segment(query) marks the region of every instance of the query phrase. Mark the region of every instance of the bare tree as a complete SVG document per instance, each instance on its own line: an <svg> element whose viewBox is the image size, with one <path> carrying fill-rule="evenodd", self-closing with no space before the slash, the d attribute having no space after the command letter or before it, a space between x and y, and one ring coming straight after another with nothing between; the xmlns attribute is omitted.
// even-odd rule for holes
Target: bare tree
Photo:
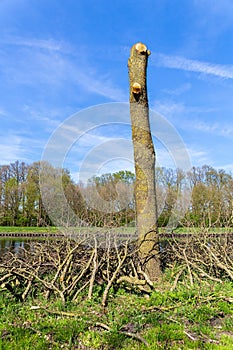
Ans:
<svg viewBox="0 0 233 350"><path fill-rule="evenodd" d="M156 280L160 274L160 264L158 244L157 219L155 184L155 152L150 129L147 90L146 74L148 57L151 53L143 43L137 43L132 47L128 63L130 87L130 111L132 126L132 136L134 148L134 154L136 181L135 188L136 216L139 241L139 250L142 263L143 269L149 276L152 281Z"/></svg>

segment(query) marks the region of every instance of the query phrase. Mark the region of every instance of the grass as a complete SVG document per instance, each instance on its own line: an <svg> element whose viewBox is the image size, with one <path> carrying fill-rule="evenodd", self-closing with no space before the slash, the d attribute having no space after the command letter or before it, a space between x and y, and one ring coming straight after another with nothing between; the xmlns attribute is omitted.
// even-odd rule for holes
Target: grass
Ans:
<svg viewBox="0 0 233 350"><path fill-rule="evenodd" d="M38 233L43 232L41 233L48 232L56 232L59 230L55 227L25 227L7 226L0 226L0 232L3 233Z"/></svg>
<svg viewBox="0 0 233 350"><path fill-rule="evenodd" d="M20 232L24 233L28 233L53 232L59 232L59 228L54 226L40 227L30 227L4 226L0 226L0 232L5 233L20 233ZM77 232L85 232L89 233L99 231L106 231L106 228L92 227L74 227L76 228L69 227L64 229L69 233L69 231L72 233L76 231ZM112 228L112 231L117 233L121 233L132 234L135 232L135 228L131 227L115 227L117 228ZM107 230L111 230L108 227Z"/></svg>
<svg viewBox="0 0 233 350"><path fill-rule="evenodd" d="M100 303L100 288L96 286L92 300L86 300L86 294L80 295L80 300L75 304L69 302L64 306L57 300L46 301L41 295L30 299L23 304L15 302L12 296L3 289L0 294L0 349L8 350L51 349L127 349L131 350L140 349L216 349L231 350L233 346L233 282L228 282L197 285L191 287L180 284L175 291L170 291L168 276L158 285L149 298L137 293L128 293L122 289L111 293L108 306L104 309ZM132 334L139 336L141 340L132 338ZM37 309L30 309L35 305L41 307ZM141 341L148 342L148 347ZM104 329L103 324L109 327ZM74 314L69 316L67 313Z"/></svg>
<svg viewBox="0 0 233 350"><path fill-rule="evenodd" d="M59 228L54 226L40 227L30 227L4 226L0 226L0 232L6 233L23 232L58 232ZM233 228L229 227L217 228L207 228L207 227L202 229L193 227L179 227L173 230L174 233L194 233L202 231L206 232L215 233L222 233L233 232ZM135 232L136 228L134 227L125 227L123 226L110 229L117 233L121 233L132 234ZM100 231L102 230L106 231L106 228L86 227L82 227L72 228L73 227L67 229L71 231L75 230L79 232L86 232L84 231L91 232L95 232L96 230ZM159 233L165 233L167 232L167 228L165 227L163 228L159 228Z"/></svg>
<svg viewBox="0 0 233 350"><path fill-rule="evenodd" d="M202 227L204 228L196 227L179 227L174 230L174 233L185 233L183 234L192 233L205 232L205 233L209 232L207 233L229 233L233 232L233 228L231 227Z"/></svg>
<svg viewBox="0 0 233 350"><path fill-rule="evenodd" d="M42 227L27 227L5 226L0 226L0 233L38 233L59 233L59 228L54 226ZM193 233L202 232L200 231L211 233L224 233L233 232L233 229L228 227L224 228L206 228L202 230L199 228L190 227L192 228L183 227L179 227L172 231L175 233L184 234L190 233L189 234ZM86 227L70 228L66 228L65 231L73 234L74 232L79 233L91 233L96 231L101 232L101 230L106 231L106 228ZM118 227L110 229L116 234L135 235L135 227ZM159 228L159 233L166 233L168 228ZM62 233L64 231L61 229Z"/></svg>

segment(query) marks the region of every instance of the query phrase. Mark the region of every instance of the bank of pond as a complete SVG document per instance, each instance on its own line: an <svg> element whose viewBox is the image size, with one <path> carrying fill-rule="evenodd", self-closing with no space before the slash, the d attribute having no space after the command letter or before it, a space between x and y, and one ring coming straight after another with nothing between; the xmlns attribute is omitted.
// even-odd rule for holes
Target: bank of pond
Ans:
<svg viewBox="0 0 233 350"><path fill-rule="evenodd" d="M47 240L60 240L69 238L72 239L82 241L84 245L91 246L94 235L99 245L107 242L111 237L112 242L123 243L127 241L134 241L137 239L137 235L136 231L131 229L123 230L118 229L110 231L103 230L93 231L93 229L87 229L75 232L73 231L66 234L58 231L46 232L31 231L25 232L0 232L0 256L1 256L8 251L17 254L23 249L29 250L33 249L33 245L37 242L44 242ZM189 233L185 233L168 231L159 233L159 244L160 252L164 252L168 244L170 245L171 241L180 242L188 241L195 234ZM199 237L206 236L209 246L213 241L222 240L230 245L233 245L233 232L216 232L202 233L201 231L198 233Z"/></svg>

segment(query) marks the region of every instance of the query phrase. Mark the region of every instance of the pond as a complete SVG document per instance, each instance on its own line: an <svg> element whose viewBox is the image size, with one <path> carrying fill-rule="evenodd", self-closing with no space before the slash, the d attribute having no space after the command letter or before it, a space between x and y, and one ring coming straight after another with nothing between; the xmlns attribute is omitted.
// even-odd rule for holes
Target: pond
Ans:
<svg viewBox="0 0 233 350"><path fill-rule="evenodd" d="M24 249L28 251L33 250L33 247L34 243L39 241L43 242L45 238L35 237L26 238L24 237L1 237L0 240L0 257L8 251L10 251L15 254L19 254L21 249ZM165 245L166 247L166 243L164 241L160 242L160 251L163 252L164 248ZM50 240L54 240L54 237L51 237Z"/></svg>
<svg viewBox="0 0 233 350"><path fill-rule="evenodd" d="M19 237L15 238L9 237L3 237L5 238L0 238L0 256L1 256L8 251L10 251L13 253L18 254L22 248L28 250L32 247L31 243L34 241L38 240L38 238L23 238Z"/></svg>

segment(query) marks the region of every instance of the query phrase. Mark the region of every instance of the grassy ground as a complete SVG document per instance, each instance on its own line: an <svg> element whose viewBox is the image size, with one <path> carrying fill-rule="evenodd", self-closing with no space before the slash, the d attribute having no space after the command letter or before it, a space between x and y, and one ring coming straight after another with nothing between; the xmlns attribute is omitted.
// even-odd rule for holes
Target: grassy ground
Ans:
<svg viewBox="0 0 233 350"><path fill-rule="evenodd" d="M55 232L59 232L59 228L57 227L49 226L51 227L26 227L6 226L0 226L0 232L5 233L31 233L50 232L54 233ZM61 228L61 232L65 231L68 233L81 232L85 232L89 233L99 231L105 231L110 229L103 228L91 227L78 227L74 228L70 227L71 228ZM119 233L133 234L135 232L135 228L131 227L117 227L112 229L114 232Z"/></svg>
<svg viewBox="0 0 233 350"><path fill-rule="evenodd" d="M19 232L26 233L31 233L50 232L56 232L59 230L55 227L25 227L7 226L0 226L0 232L5 233L21 233Z"/></svg>
<svg viewBox="0 0 233 350"><path fill-rule="evenodd" d="M55 232L59 232L59 228L50 226L51 227L27 227L5 226L0 226L0 232L5 233L21 233L19 232L26 233L31 233L50 232L54 233ZM179 227L172 231L175 233L185 233L183 234L201 232L218 233L222 233L233 232L233 228L227 228L229 227L221 228L207 228L203 229L191 227L190 228L184 227ZM96 232L96 230L101 231L101 228L91 227L79 227L77 228L66 228L66 230L73 232L73 231L82 232ZM133 234L137 228L133 227L119 227L117 228L113 228L111 229L115 231L114 232L120 233ZM163 228L159 228L159 233L165 233L170 231L165 227ZM102 230L106 230L106 228L102 228Z"/></svg>
<svg viewBox="0 0 233 350"><path fill-rule="evenodd" d="M199 232L212 233L226 233L233 232L233 228L231 227L221 227L223 228L218 227L214 228L215 227L209 227L211 228L205 227L202 228L198 227L188 227L190 228L184 227L179 227L174 230L175 233L195 233Z"/></svg>
<svg viewBox="0 0 233 350"><path fill-rule="evenodd" d="M54 226L40 227L34 226L36 227L30 227L24 226L26 227L10 226L0 226L0 231L3 232L24 232L39 231L37 232L49 230L50 231L54 231L58 230L58 228ZM205 230L203 231L220 232L232 232L233 228L229 227L215 228L214 227L210 228L206 227L201 228L195 227L178 227L172 231L179 233L195 232ZM126 231L129 232L133 232L137 229L135 227L131 227L122 226L114 228L113 227L114 230L122 232ZM81 230L94 230L98 229L101 230L101 228L91 227L92 226L88 227L79 227L76 229ZM161 227L160 229L159 227L159 232L165 232L168 230L167 227Z"/></svg>
<svg viewBox="0 0 233 350"><path fill-rule="evenodd" d="M23 304L15 302L12 296L3 289L0 293L0 349L8 350L51 349L151 349L218 349L233 350L233 282L216 283L197 285L191 288L180 283L175 291L171 291L167 276L149 298L137 293L127 293L123 290L118 290L115 294L111 294L108 306L104 309L100 303L101 288L97 286L92 300L86 300L85 291L77 304L68 303L64 306L59 301L53 300L48 302L40 295L35 296Z"/></svg>

